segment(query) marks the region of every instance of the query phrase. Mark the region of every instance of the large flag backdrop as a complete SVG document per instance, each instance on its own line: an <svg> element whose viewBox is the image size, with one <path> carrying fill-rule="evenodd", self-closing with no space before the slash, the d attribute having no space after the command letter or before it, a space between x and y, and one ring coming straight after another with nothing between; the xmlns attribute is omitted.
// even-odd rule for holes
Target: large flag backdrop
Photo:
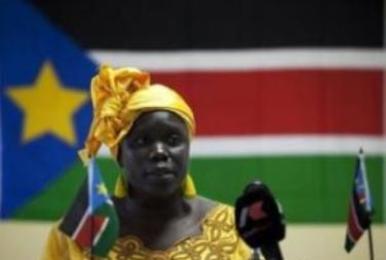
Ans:
<svg viewBox="0 0 386 260"><path fill-rule="evenodd" d="M386 65L383 47L383 4L381 0L356 2L338 1L298 1L294 4L251 1L116 1L110 5L97 1L51 1L37 0L32 2L20 1L0 1L1 134L0 211L2 218L33 219L55 219L61 216L72 200L86 173L75 153L82 146L91 118L91 109L88 91L89 80L101 62L117 66L136 66L152 72L152 81L172 86L182 93L193 106L198 122L198 134L192 146L191 171L201 194L232 204L246 183L256 178L266 182L282 203L289 222L312 223L345 222L356 153L361 145L367 155L368 176L376 210L375 221L382 221L384 209L385 172L383 164L384 144L385 92L383 84L383 71ZM105 150L101 152L99 162L110 190L118 169Z"/></svg>

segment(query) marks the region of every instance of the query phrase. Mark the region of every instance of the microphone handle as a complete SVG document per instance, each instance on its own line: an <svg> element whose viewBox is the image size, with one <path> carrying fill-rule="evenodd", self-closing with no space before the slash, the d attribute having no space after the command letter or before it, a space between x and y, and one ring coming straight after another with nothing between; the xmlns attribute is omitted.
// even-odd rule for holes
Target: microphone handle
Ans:
<svg viewBox="0 0 386 260"><path fill-rule="evenodd" d="M251 256L250 260L261 260L260 256L259 251L258 249L254 249L253 252L252 256Z"/></svg>
<svg viewBox="0 0 386 260"><path fill-rule="evenodd" d="M278 243L276 242L272 243L269 243L261 245L260 249L262 253L266 260L283 260L283 256L282 256L280 248Z"/></svg>

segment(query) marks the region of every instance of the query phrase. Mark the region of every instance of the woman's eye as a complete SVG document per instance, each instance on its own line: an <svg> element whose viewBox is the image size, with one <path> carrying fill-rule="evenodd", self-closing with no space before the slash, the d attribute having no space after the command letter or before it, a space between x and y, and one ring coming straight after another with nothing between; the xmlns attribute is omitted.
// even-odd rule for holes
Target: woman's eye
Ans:
<svg viewBox="0 0 386 260"><path fill-rule="evenodd" d="M134 139L134 145L139 146L141 146L146 145L148 138L144 137L138 137Z"/></svg>
<svg viewBox="0 0 386 260"><path fill-rule="evenodd" d="M173 146L175 145L179 145L177 144L181 143L182 140L180 136L176 135L172 135L168 137L168 144Z"/></svg>

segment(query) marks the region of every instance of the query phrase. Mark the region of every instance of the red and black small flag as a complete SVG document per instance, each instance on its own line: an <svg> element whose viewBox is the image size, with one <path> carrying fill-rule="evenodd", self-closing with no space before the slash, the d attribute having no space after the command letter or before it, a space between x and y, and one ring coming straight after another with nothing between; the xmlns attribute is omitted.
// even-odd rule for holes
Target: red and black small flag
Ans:
<svg viewBox="0 0 386 260"><path fill-rule="evenodd" d="M350 252L362 235L366 229L370 228L371 221L371 217L373 210L372 201L367 179L366 169L363 152L361 149L357 159L355 171L354 181L351 198L350 198L348 218L345 246L346 251Z"/></svg>

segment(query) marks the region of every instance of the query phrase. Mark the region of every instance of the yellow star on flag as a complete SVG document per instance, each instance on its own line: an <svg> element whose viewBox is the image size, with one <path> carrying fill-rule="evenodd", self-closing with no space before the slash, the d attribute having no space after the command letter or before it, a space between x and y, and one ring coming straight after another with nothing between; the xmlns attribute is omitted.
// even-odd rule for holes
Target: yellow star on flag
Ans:
<svg viewBox="0 0 386 260"><path fill-rule="evenodd" d="M24 117L22 136L23 143L26 143L45 134L50 133L70 145L75 145L77 141L73 123L73 116L78 110L87 101L88 97L87 92L73 89L69 87L62 85L51 63L45 62L40 71L33 85L26 85L12 86L7 90L7 94L18 107L23 111Z"/></svg>
<svg viewBox="0 0 386 260"><path fill-rule="evenodd" d="M103 183L101 183L97 185L97 191L99 194L108 195L108 191L106 187Z"/></svg>

